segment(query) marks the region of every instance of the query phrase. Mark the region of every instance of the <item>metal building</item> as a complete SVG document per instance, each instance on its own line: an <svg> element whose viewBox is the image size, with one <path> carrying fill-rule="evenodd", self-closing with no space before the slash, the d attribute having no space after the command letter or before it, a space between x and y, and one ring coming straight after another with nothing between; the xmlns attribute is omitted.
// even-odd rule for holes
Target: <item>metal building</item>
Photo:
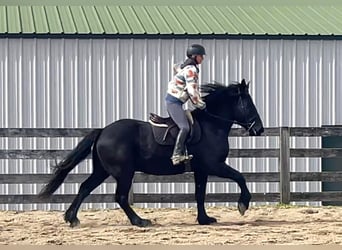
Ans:
<svg viewBox="0 0 342 250"><path fill-rule="evenodd" d="M272 4L267 1L238 1L230 0L196 1L196 5L187 0L170 2L164 1L120 1L100 0L95 3L87 0L71 1L30 0L22 1L1 1L0 12L0 127L11 128L99 128L121 118L133 118L147 120L150 111L165 116L164 98L168 81L172 76L172 64L184 60L184 51L190 43L200 43L205 46L208 54L201 68L200 78L202 82L215 81L226 83L244 78L251 82L251 93L263 119L265 127L338 125L342 123L341 103L342 55L342 18L342 4L337 1L327 1L320 3L305 0L300 2L290 0L285 3ZM5 149L18 148L54 149L73 148L78 139L16 139L0 138L0 146ZM34 160L0 160L0 173L49 173L50 161ZM242 172L278 171L277 159L229 159L228 162ZM278 147L277 138L229 138L233 148ZM193 185L166 184L168 185L146 184L133 187L144 192L194 192ZM16 185L0 184L0 194L28 194L40 192L40 185ZM320 159L291 159L291 169L299 171L320 171ZM65 209L65 205L0 205L0 209ZM267 183L248 183L251 192L278 192L278 185ZM236 184L210 184L207 192L240 192ZM292 139L292 147L320 147L320 139ZM320 191L320 183L293 183L292 191ZM57 192L77 193L78 185L64 185ZM94 192L114 192L115 185L104 184ZM91 172L91 164L84 162L74 172ZM112 204L86 204L84 208L117 206ZM171 207L176 204L164 204Z"/></svg>

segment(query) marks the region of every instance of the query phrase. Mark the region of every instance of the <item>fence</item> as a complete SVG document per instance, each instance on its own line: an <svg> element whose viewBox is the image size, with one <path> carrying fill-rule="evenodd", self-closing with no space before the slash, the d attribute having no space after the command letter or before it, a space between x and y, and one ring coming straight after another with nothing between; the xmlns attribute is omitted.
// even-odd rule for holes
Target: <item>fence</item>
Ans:
<svg viewBox="0 0 342 250"><path fill-rule="evenodd" d="M280 182L279 193L252 193L252 201L259 202L279 202L287 204L291 202L300 201L340 201L342 196L342 192L337 191L321 192L290 192L290 181L314 181L335 182L342 181L342 172L290 172L290 157L322 157L326 158L337 157L342 157L342 149L334 148L310 148L306 149L290 148L290 137L311 137L342 136L342 127L295 127L291 128L287 127L282 127L278 128L265 128L264 136L279 136L279 148L249 149L231 149L228 157L271 157L279 159L279 172L249 173L242 173L248 182ZM93 129L60 129L22 128L18 129L10 128L2 128L0 131L0 137L73 137L83 137ZM2 149L0 152L0 159L53 159L60 158L70 152L70 150L23 150L19 149L11 150ZM131 193L131 203L182 203L195 202L193 194L141 194ZM193 173L187 172L183 174L175 176L156 176L140 173L136 173L134 179L134 183L189 183L193 182ZM48 174L0 174L0 184L35 184L46 183L51 176ZM21 195L0 195L0 204L25 204L44 203L35 195ZM206 202L236 202L239 197L238 193L229 194L223 193L209 193L206 198ZM91 194L84 202L99 203L114 202L114 196L111 192L110 194ZM73 199L75 195L71 194L61 194L59 195L54 195L48 203L70 203ZM86 174L71 174L66 178L65 183L80 183L90 175ZM230 136L248 136L243 129L234 128L231 132ZM226 182L231 180L214 177L209 177L209 182ZM113 178L109 178L104 182L113 182Z"/></svg>

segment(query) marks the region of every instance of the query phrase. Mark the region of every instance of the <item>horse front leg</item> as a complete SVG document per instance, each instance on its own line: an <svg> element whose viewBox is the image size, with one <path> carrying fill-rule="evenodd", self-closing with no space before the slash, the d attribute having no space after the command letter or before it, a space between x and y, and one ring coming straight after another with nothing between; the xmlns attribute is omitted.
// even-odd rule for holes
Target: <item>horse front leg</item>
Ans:
<svg viewBox="0 0 342 250"><path fill-rule="evenodd" d="M234 181L239 185L241 192L240 197L238 201L238 209L241 215L244 215L246 211L249 207L249 203L251 199L251 195L246 184L246 181L242 174L238 171L228 165L224 163L220 163L218 164L210 167L209 171L209 175L213 175L224 178L228 178Z"/></svg>
<svg viewBox="0 0 342 250"><path fill-rule="evenodd" d="M198 210L197 220L200 225L206 225L217 222L217 220L213 217L209 217L206 212L204 204L205 200L205 198L206 188L208 175L200 171L195 171L194 175L195 179L195 196L197 204L197 212Z"/></svg>

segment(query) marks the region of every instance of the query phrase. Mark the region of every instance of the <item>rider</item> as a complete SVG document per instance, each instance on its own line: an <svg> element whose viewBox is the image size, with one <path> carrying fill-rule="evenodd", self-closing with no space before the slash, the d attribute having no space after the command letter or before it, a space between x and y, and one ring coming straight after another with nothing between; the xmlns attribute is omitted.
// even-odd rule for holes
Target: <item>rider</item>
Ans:
<svg viewBox="0 0 342 250"><path fill-rule="evenodd" d="M205 53L205 48L198 44L193 44L186 50L187 59L181 64L176 64L174 67L174 78L169 83L166 98L165 97L167 112L179 128L179 131L174 148L173 154L171 158L173 165L177 165L192 158L192 155L185 155L185 142L189 133L190 127L185 112L183 108L183 104L190 99L196 108L203 109L206 107L206 103L202 99L199 92L198 83L198 76L199 70L198 65L202 63Z"/></svg>

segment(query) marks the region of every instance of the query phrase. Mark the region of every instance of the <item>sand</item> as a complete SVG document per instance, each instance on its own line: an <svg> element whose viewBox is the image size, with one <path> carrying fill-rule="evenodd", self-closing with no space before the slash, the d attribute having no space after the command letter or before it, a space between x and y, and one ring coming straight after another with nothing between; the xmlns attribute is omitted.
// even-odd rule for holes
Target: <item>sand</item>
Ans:
<svg viewBox="0 0 342 250"><path fill-rule="evenodd" d="M24 212L8 211L0 211L0 244L20 245L22 244L47 245L172 245L274 245L329 244L342 244L342 207L302 207L264 206L262 207L253 207L246 212L245 216L241 216L235 207L207 207L208 216L215 216L219 222L209 226L202 226L197 224L196 219L197 212L195 208L172 208L150 209L134 208L141 217L152 220L153 224L151 227L141 228L131 225L121 209L105 210L88 210L80 211L78 217L82 223L77 227L72 229L63 219L63 211L28 211Z"/></svg>

